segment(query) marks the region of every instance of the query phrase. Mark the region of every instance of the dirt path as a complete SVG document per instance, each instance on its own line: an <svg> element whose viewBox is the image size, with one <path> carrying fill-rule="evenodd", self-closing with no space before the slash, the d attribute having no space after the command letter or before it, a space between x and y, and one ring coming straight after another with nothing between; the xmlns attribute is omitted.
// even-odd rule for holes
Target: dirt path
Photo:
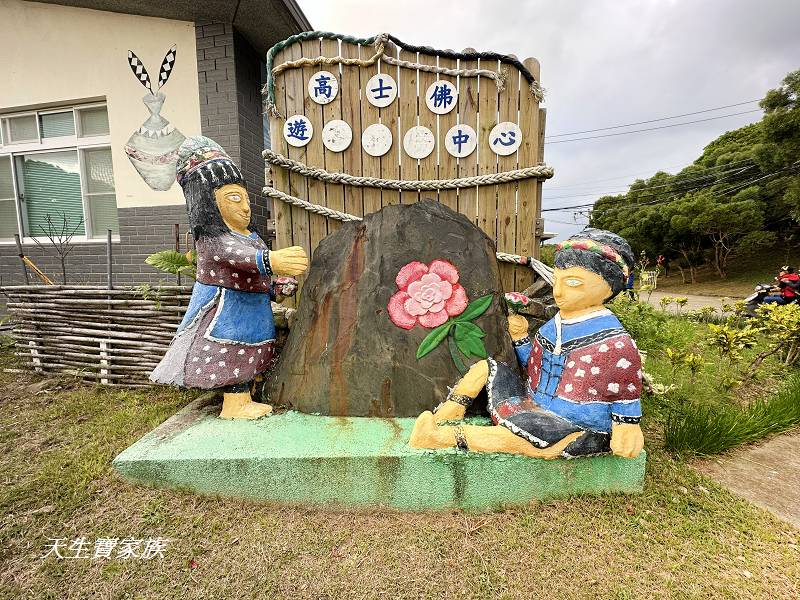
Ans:
<svg viewBox="0 0 800 600"><path fill-rule="evenodd" d="M778 436L763 444L738 451L722 458L705 460L693 465L695 469L726 487L736 494L769 511L779 518L800 528L800 454L797 450L800 446L800 431Z"/></svg>

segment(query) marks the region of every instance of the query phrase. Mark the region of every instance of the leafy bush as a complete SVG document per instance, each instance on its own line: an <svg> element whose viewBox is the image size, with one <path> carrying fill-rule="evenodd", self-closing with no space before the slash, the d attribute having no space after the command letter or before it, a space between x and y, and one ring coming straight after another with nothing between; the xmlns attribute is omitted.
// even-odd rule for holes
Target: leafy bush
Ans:
<svg viewBox="0 0 800 600"><path fill-rule="evenodd" d="M145 259L145 263L167 273L186 275L196 279L196 252L192 251L190 256L179 252L175 250L165 250L152 254Z"/></svg>
<svg viewBox="0 0 800 600"><path fill-rule="evenodd" d="M664 434L665 447L674 451L708 455L722 452L738 445L758 440L770 434L781 432L791 428L800 422L800 376L794 376L780 393L773 397L757 400L744 407L733 404L712 405L690 402L672 410L667 415Z"/></svg>
<svg viewBox="0 0 800 600"><path fill-rule="evenodd" d="M669 319L669 315L645 302L630 301L626 296L621 295L608 306L613 311L641 349L648 350L661 350L670 340L669 332L666 326Z"/></svg>

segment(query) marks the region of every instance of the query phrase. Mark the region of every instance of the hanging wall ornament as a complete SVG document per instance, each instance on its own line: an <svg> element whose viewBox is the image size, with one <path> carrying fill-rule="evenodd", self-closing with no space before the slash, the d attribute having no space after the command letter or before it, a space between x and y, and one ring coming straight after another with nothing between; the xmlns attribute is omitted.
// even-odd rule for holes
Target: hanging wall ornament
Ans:
<svg viewBox="0 0 800 600"><path fill-rule="evenodd" d="M435 137L431 130L423 126L416 126L409 129L406 133L403 140L403 146L405 151L411 158L420 159L425 158L431 154L435 146Z"/></svg>
<svg viewBox="0 0 800 600"><path fill-rule="evenodd" d="M389 106L397 97L397 85L394 79L389 75L384 73L380 73L373 76L369 79L365 87L364 92L369 102L373 105L380 108Z"/></svg>
<svg viewBox="0 0 800 600"><path fill-rule="evenodd" d="M176 46L173 45L164 57L159 71L157 92L153 92L153 83L143 63L132 51L128 50L128 63L136 78L149 92L143 98L144 103L150 113L150 117L132 134L125 146L125 151L131 163L149 187L157 191L167 191L175 181L175 171L177 160L177 150L186 137L159 114L166 98L160 90L167 82L172 72L176 57Z"/></svg>
<svg viewBox="0 0 800 600"><path fill-rule="evenodd" d="M285 139L291 146L298 147L302 147L308 144L313 134L313 127L309 119L303 115L294 115L286 120L283 129L283 134Z"/></svg>
<svg viewBox="0 0 800 600"><path fill-rule="evenodd" d="M339 90L339 84L337 78L331 73L327 71L319 71L310 78L308 85L308 92L311 99L317 103L322 105L327 104L334 100Z"/></svg>
<svg viewBox="0 0 800 600"><path fill-rule="evenodd" d="M518 150L522 140L522 131L516 123L510 122L501 122L492 129L489 136L489 141L491 149L498 155L505 156L512 154Z"/></svg>
<svg viewBox="0 0 800 600"><path fill-rule="evenodd" d="M348 123L342 120L333 120L326 123L323 128L322 135L322 140L325 147L329 150L335 152L342 152L352 143L352 130Z"/></svg>
<svg viewBox="0 0 800 600"><path fill-rule="evenodd" d="M388 152L392 145L392 132L388 127L382 124L377 123L369 126L362 132L362 147L367 154L377 157L382 156Z"/></svg>
<svg viewBox="0 0 800 600"><path fill-rule="evenodd" d="M429 110L437 114L446 114L453 110L457 105L458 91L455 85L449 81L441 80L433 83L429 86L426 92L425 100Z"/></svg>
<svg viewBox="0 0 800 600"><path fill-rule="evenodd" d="M445 147L449 154L455 157L460 158L468 156L474 152L477 146L477 135L474 129L468 125L462 124L458 124L449 129L445 137Z"/></svg>

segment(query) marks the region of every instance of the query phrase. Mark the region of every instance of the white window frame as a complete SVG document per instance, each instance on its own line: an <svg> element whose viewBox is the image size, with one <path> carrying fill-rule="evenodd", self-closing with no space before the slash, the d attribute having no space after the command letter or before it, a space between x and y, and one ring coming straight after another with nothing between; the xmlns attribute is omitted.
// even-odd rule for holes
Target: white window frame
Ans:
<svg viewBox="0 0 800 600"><path fill-rule="evenodd" d="M24 236L25 227L23 209L20 199L17 162L21 156L59 151L76 151L78 156L81 187L81 197L83 212L85 234L72 236L72 243L102 243L105 239L101 231L99 237L94 237L91 227L91 218L87 187L87 178L84 151L89 149L104 148L111 148L110 134L81 137L79 111L90 108L107 107L105 102L87 103L40 110L0 113L0 155L11 159L12 179L17 217L17 231L24 245L45 244L50 241L44 236ZM41 137L40 115L64 112L73 111L74 135L46 138ZM7 118L34 115L39 139L35 142L7 143L8 131ZM0 246L16 244L13 238L0 238ZM120 242L118 234L112 236L112 241Z"/></svg>

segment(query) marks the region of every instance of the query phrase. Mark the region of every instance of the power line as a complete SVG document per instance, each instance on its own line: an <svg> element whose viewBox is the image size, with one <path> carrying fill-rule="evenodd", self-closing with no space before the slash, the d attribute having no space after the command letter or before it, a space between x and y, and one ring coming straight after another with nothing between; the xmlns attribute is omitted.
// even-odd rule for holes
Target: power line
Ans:
<svg viewBox="0 0 800 600"><path fill-rule="evenodd" d="M708 173L697 178L687 179L675 182L649 186L641 191L647 191L658 188L671 187L679 186L684 184L707 179L711 177L716 177L726 173L743 170L752 167L752 163L749 167L739 167L718 173ZM620 190L614 190L603 192L596 192L576 195L554 196L543 198L547 200L573 198L593 196L603 196L615 194L636 192L630 189L630 185L628 189ZM739 163L750 162L750 159L747 159ZM730 166L736 163L731 163L725 166Z"/></svg>
<svg viewBox="0 0 800 600"><path fill-rule="evenodd" d="M589 133L638 125L645 124L700 114L706 113L733 107L740 106L760 101L760 99L754 100L746 101L687 113L671 116L636 122L587 130L558 134L549 135L545 137L546 140L552 138Z"/></svg>
<svg viewBox="0 0 800 600"><path fill-rule="evenodd" d="M717 181L704 185L695 185L685 186L684 184L694 181L698 181L712 177L723 177L731 173L740 173L753 167L756 165L750 165L746 167L739 167L718 173L708 174L704 177L697 178L693 180L685 180L674 184L675 188L652 194L647 193L651 188L644 189L642 192L635 200L640 200L648 198L655 198L666 195L677 193L683 194L700 189L704 189L723 182ZM553 212L574 209L590 208L594 206L594 202L575 205L547 208L543 208L540 212ZM654 187L666 187L673 184L662 184ZM638 193L629 191L626 193Z"/></svg>
<svg viewBox="0 0 800 600"><path fill-rule="evenodd" d="M577 138L566 140L560 140L549 142L550 145L578 141L612 137L657 130L704 122L735 116L757 112L761 112L761 109L755 109L723 115L679 123L629 131Z"/></svg>

